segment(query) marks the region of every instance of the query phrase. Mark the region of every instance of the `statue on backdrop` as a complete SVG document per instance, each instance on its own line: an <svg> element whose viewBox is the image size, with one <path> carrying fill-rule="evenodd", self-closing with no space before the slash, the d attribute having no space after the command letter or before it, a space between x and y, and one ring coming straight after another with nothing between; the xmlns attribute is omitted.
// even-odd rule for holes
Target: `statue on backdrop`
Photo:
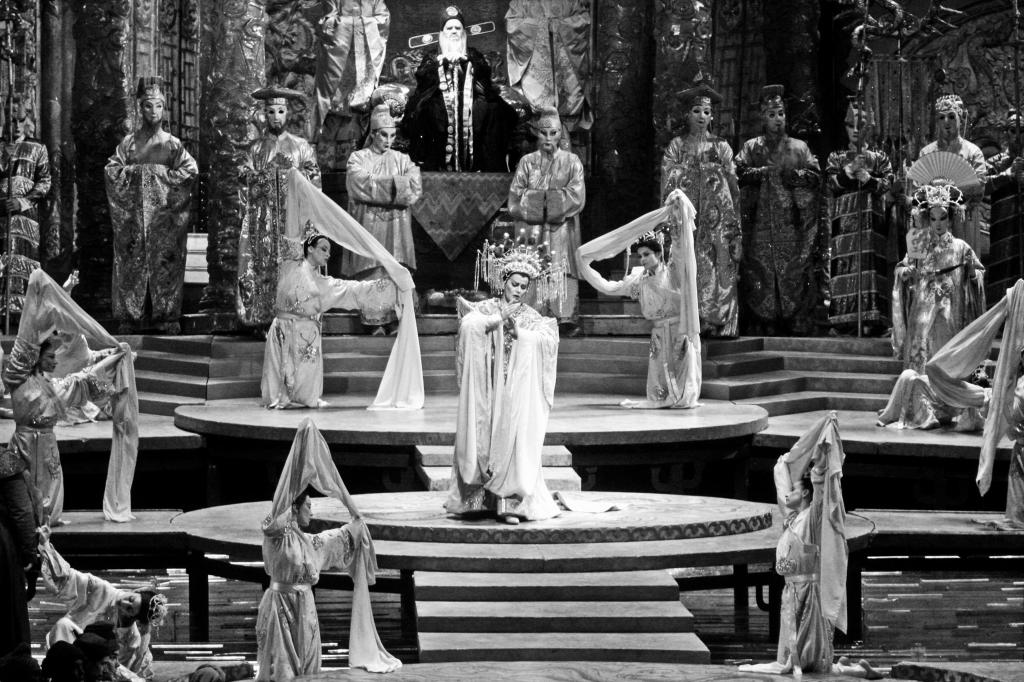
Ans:
<svg viewBox="0 0 1024 682"><path fill-rule="evenodd" d="M283 87L266 87L252 93L252 98L263 101L266 126L262 135L250 145L239 173L242 181L242 225L239 239L237 281L237 313L242 324L264 331L274 318L277 289L279 250L279 236L283 233L286 183L285 175L289 168L296 168L316 186L320 186L320 172L314 150L307 141L286 131L289 113L288 100L302 99L302 93Z"/></svg>
<svg viewBox="0 0 1024 682"><path fill-rule="evenodd" d="M137 94L141 120L140 128L124 137L105 167L107 192L113 227L113 253L112 302L120 333L132 333L145 326L145 314L148 293L152 323L160 331L170 334L179 334L186 259L187 235L190 223L192 185L198 173L197 163L178 139L163 129L167 90L161 77L140 78Z"/></svg>

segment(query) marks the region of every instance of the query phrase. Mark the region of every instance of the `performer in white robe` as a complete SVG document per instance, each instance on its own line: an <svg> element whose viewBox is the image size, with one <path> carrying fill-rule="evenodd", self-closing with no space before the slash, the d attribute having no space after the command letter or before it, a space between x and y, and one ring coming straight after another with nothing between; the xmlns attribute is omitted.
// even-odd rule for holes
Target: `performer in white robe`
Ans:
<svg viewBox="0 0 1024 682"><path fill-rule="evenodd" d="M855 665L844 657L833 663L833 634L836 628L845 632L847 623L846 581L848 554L845 531L845 510L841 484L844 455L835 412L830 412L809 429L787 454L780 456L773 470L779 509L785 521L777 548L776 571L786 579L781 599L781 617L777 660L771 663L740 665L739 671L772 674L793 674L796 679L804 672L831 673L876 680L883 676L862 659Z"/></svg>
<svg viewBox="0 0 1024 682"><path fill-rule="evenodd" d="M313 319L338 301L331 297L352 298L350 304L364 306L395 306L399 322L398 333L371 409L418 409L422 407L424 395L422 369L413 300L414 285L410 273L350 215L311 183L295 168L286 174L286 224L282 246L292 263L282 265L282 280L286 285L278 290L277 309L285 314L273 335L268 336L264 368L264 403L269 405L288 391L287 381L301 370L304 399L319 398L318 380L309 378L312 367L295 368L303 362L299 351L317 352L309 364L321 367L318 324ZM390 284L348 282L349 294L334 280L315 276L313 265L299 261L303 241L310 226L345 249L376 259L385 270L397 293L390 292ZM317 342L311 346L304 345L313 340L307 321L317 330ZM277 332L289 326L297 333L295 338ZM293 343L291 352L283 350L289 343ZM325 263L323 253L314 257ZM296 395L290 394L288 400L294 402ZM302 325L290 324L304 319ZM322 240L314 240L323 248Z"/></svg>
<svg viewBox="0 0 1024 682"><path fill-rule="evenodd" d="M92 380L113 386L103 389L110 397L113 433L103 504L104 516L108 521L127 522L135 518L131 511L131 491L138 446L138 401L135 382L133 353L127 344L119 342L74 302L66 292L40 269L30 275L17 337L3 372L3 382L11 392L14 417L17 426L9 444L29 466L30 486L37 514L36 524L58 524L63 505L63 476L53 426L65 416L67 406L55 386L45 374L56 369L56 352L43 353L45 347L55 343L53 333L82 334L97 347L112 349L107 357L72 382L84 383Z"/></svg>
<svg viewBox="0 0 1024 682"><path fill-rule="evenodd" d="M151 588L124 591L89 573L79 571L70 566L50 542L49 528L41 533L39 551L42 561L41 573L49 589L53 591L52 598L67 606L67 613L56 622L47 635L46 642L47 648L59 641L73 642L86 626L99 621L114 623L118 646L117 662L135 675L144 679L152 679L151 629L162 625L167 613L167 597Z"/></svg>
<svg viewBox="0 0 1024 682"><path fill-rule="evenodd" d="M371 606L368 585L375 582L376 559L370 534L332 459L328 445L311 421L306 418L299 427L276 489L271 511L262 523L264 567L271 581L260 602L256 624L257 642L258 682L289 682L295 677L320 673L321 645L318 619L312 590L322 570L339 569L349 572L354 584L349 643L349 666L382 674L400 668L402 663L385 650L376 632ZM342 527L315 534L303 532L313 516L307 487L341 500L353 519Z"/></svg>
<svg viewBox="0 0 1024 682"><path fill-rule="evenodd" d="M488 266L500 274L501 297L474 304L459 298L460 323L457 344L456 372L460 389L457 413L455 456L446 510L455 514L494 510L502 520L514 524L522 520L541 520L560 514L557 506L543 479L541 458L549 413L553 403L559 338L556 320L542 316L523 302L532 282L547 277L536 251L521 245L492 260Z"/></svg>
<svg viewBox="0 0 1024 682"><path fill-rule="evenodd" d="M330 256L330 241L323 235L314 232L302 244L303 259L284 259L279 267L275 316L267 336L261 385L261 405L270 408L318 408L328 404L321 398L323 391L323 361L321 349L322 314L332 308L361 309L379 314L394 309L397 298L394 283L389 279L354 281L339 279L320 274L321 268L325 267ZM290 247L281 247L281 252L289 251Z"/></svg>
<svg viewBox="0 0 1024 682"><path fill-rule="evenodd" d="M576 260L580 274L599 292L609 295L627 296L640 301L643 316L653 322L647 380L647 400L624 400L621 406L646 409L669 407L691 408L697 406L702 382L699 310L693 240L695 209L681 189L669 193L663 208L644 215L628 224L587 243L576 251ZM632 243L640 253L643 265L632 270L622 281L608 282L591 266L591 262L615 255ZM671 261L663 263L661 243L652 230L666 223L669 227L673 245Z"/></svg>
<svg viewBox="0 0 1024 682"><path fill-rule="evenodd" d="M352 153L347 163L346 182L350 214L405 267L412 271L417 268L412 230L411 206L420 198L422 191L420 171L407 155L392 148L396 133L396 124L387 103L376 106L370 118L371 146ZM344 276L359 279L378 279L387 275L375 260L346 250L342 257L341 271ZM390 310L382 317L362 317L363 324L377 327L374 333L384 333L382 326L396 321Z"/></svg>
<svg viewBox="0 0 1024 682"><path fill-rule="evenodd" d="M526 233L538 227L542 230L541 241L548 244L553 257L566 259L568 265L565 296L557 299L555 307L536 302L541 312L555 316L570 336L578 335L578 276L573 256L581 241L579 215L584 208L586 197L583 165L577 155L560 147L562 127L557 110L545 107L534 125L538 148L520 159L509 190L508 211L516 221L517 233Z"/></svg>

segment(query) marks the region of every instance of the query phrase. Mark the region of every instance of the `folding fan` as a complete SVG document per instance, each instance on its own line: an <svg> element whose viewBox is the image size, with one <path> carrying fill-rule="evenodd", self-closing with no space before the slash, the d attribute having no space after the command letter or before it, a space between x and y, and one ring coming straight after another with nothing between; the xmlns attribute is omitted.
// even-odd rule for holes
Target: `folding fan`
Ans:
<svg viewBox="0 0 1024 682"><path fill-rule="evenodd" d="M959 155L944 151L938 151L921 156L911 167L906 175L920 185L929 184L951 184L963 191L981 184L977 174L969 163Z"/></svg>

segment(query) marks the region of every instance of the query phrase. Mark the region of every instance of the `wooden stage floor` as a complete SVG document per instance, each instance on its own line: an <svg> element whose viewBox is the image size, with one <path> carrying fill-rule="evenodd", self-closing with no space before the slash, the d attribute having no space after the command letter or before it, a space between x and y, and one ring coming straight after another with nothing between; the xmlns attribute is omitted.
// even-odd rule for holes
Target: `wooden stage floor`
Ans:
<svg viewBox="0 0 1024 682"><path fill-rule="evenodd" d="M182 405L175 410L175 425L180 429L210 436L291 442L299 425L307 417L312 419L328 442L338 444L411 445L451 445L454 441L458 396L450 394L429 395L422 410L367 410L372 395L325 395L331 406L315 410L265 410L252 399L213 400L201 405ZM634 410L618 407L619 396L596 394L557 394L550 416L545 443L549 445L602 445L652 443L690 443L751 436L766 426L768 417L764 408L705 399L700 407L687 410Z"/></svg>

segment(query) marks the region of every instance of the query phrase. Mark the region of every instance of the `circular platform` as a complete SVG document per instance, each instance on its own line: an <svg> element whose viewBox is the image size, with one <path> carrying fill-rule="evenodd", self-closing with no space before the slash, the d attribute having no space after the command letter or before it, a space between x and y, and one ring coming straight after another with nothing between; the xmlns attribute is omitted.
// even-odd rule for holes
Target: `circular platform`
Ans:
<svg viewBox="0 0 1024 682"><path fill-rule="evenodd" d="M765 514L778 514L768 505L716 498L619 493L573 493L586 501L601 502L615 500L627 507L624 511L599 514L565 513L562 517L510 527L493 520L465 523L457 541L439 541L461 521L448 521L438 512L445 493L428 493L391 493L354 496L371 529L380 568L411 570L491 572L557 572L626 571L772 561L783 523L776 517L767 525ZM261 523L271 508L269 501L212 507L182 514L171 520L174 528L188 534L190 548L198 551L230 555L233 560L258 560L261 556ZM728 534L658 538L653 529L696 527L702 517L709 527L717 522L700 508L718 509L723 516L736 518L739 512L764 524L762 528ZM332 499L314 499L314 515L322 527L344 522L349 517ZM871 522L851 514L846 521L850 549L864 547L874 528ZM391 540L381 536L404 526L407 536L434 537L439 540ZM498 540L508 531L523 533L517 541ZM723 527L729 527L728 518L720 518ZM619 530L634 540L622 539ZM575 542L563 541L574 536Z"/></svg>
<svg viewBox="0 0 1024 682"><path fill-rule="evenodd" d="M373 395L347 395L325 396L331 405L318 410L265 410L254 399L214 400L201 405L182 405L175 410L175 425L181 429L209 436L291 442L302 419L311 418L327 441L332 444L419 445L450 445L454 443L457 395L428 395L424 409L404 411L373 411L365 409L373 401ZM768 413L762 407L707 400L695 409L634 410L618 407L621 396L597 394L558 395L550 415L545 443L549 445L603 445L713 441L754 435L767 425Z"/></svg>
<svg viewBox="0 0 1024 682"><path fill-rule="evenodd" d="M546 544L656 541L732 535L766 529L772 524L772 509L769 505L719 498L656 494L599 493L571 493L571 497L617 510L597 513L565 511L555 518L513 526L491 518L461 519L450 516L443 509L446 492L407 492L400 495L384 493L358 496L358 504L375 539L416 542L467 543L513 543ZM315 509L315 516L323 522L340 525L349 521L349 514L338 501L322 498Z"/></svg>

